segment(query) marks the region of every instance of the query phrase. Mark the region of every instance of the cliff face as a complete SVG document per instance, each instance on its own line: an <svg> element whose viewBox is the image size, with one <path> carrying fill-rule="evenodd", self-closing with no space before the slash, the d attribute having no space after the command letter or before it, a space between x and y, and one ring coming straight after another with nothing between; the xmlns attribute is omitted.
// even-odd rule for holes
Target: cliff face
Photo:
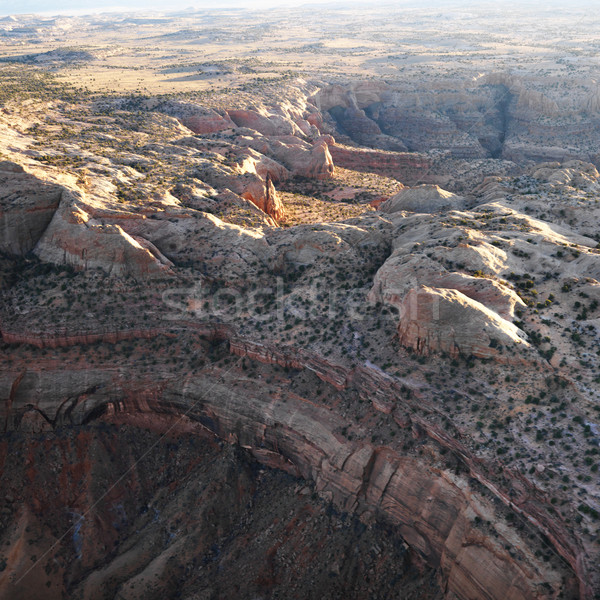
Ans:
<svg viewBox="0 0 600 600"><path fill-rule="evenodd" d="M393 177L402 182L410 185L422 181L427 181L433 161L426 156L414 153L374 151L335 144L329 144L329 150L334 164L344 168L360 171L372 172Z"/></svg>
<svg viewBox="0 0 600 600"><path fill-rule="evenodd" d="M59 205L63 190L58 186L43 181L25 172L21 165L5 161L0 163L0 230L2 234L0 238L0 250L13 254L23 255L32 250L39 240L53 217Z"/></svg>
<svg viewBox="0 0 600 600"><path fill-rule="evenodd" d="M528 345L525 334L514 325L480 303L457 290L442 288L431 288L424 286L418 289L412 289L406 296L401 306L401 317L398 332L400 342L404 345L412 348L417 352L426 355L437 352L446 352L452 356L465 355L473 355L483 359L497 356L499 346Z"/></svg>
<svg viewBox="0 0 600 600"><path fill-rule="evenodd" d="M204 372L174 378L164 368L144 378L126 367L75 370L29 369L2 381L9 398L3 407L5 428L30 428L34 412L42 415L47 428L72 423L84 423L103 414L132 418L142 414L151 420L165 414L184 415L220 437L245 448L259 461L312 481L321 495L368 523L376 517L396 526L403 537L428 565L440 569L449 597L465 598L474 597L527 599L558 594L574 595L574 572L585 596L585 576L577 543L547 510L543 496L523 479L505 470L498 479L496 466L476 460L458 440L417 413L436 409L421 398L419 391L368 366L350 370L303 351L284 350L235 337L225 329L204 332L215 342L225 340L231 354L240 357L234 366L209 367ZM313 374L343 396L357 394L372 404L376 413L390 416L399 440L391 444L378 445L367 438L368 428L357 422L349 436L347 421L325 403L294 393L292 383L304 374ZM257 365L277 365L289 371L287 376L263 374L266 383L246 377L240 369L240 360L251 360ZM569 570L560 559L542 560L534 552L545 542L571 566ZM403 440L416 440L416 451L408 452L398 449ZM47 390L34 405L35 390ZM450 451L453 467L443 456ZM547 595L538 593L543 586L549 586ZM515 518L522 529L508 524ZM509 488L517 489L517 495L507 493Z"/></svg>
<svg viewBox="0 0 600 600"><path fill-rule="evenodd" d="M214 440L197 424L157 415L145 420L143 415L121 416L75 430L41 433L31 439L3 439L0 448L2 494L0 514L2 549L0 597L25 600L33 597L99 600L108 596L143 600L171 597L232 597L251 600L259 595L288 594L317 599L313 589L318 585L319 597L333 599L342 593L348 598L393 594L398 580L403 581L401 598L442 598L433 570L417 566L405 544L398 544L388 528L363 524L355 517L347 518L318 498L313 488L282 472L262 468L243 451ZM115 472L127 475L115 482ZM390 569L398 575L390 579ZM274 504L271 493L278 494Z"/></svg>
<svg viewBox="0 0 600 600"><path fill-rule="evenodd" d="M457 81L450 78L442 85L438 82L422 83L418 90L401 84L376 85L371 82L359 82L345 86L334 85L323 88L313 98L314 104L322 111L332 115L340 133L357 143L387 150L408 150L415 152L442 151L460 159L501 158L520 163L524 161L565 160L576 158L589 161L597 160L597 152L592 133L596 126L595 107L596 89L590 89L586 99L575 101L568 89L551 97L544 88L544 82L536 79L492 72L475 78L473 82ZM576 149L568 140L578 139Z"/></svg>

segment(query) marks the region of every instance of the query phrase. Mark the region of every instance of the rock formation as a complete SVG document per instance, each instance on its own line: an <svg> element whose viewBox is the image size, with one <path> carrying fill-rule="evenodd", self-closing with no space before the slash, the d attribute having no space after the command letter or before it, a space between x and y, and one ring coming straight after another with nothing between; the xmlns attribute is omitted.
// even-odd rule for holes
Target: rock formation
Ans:
<svg viewBox="0 0 600 600"><path fill-rule="evenodd" d="M200 135L205 135L235 128L236 126L226 113L220 112L197 104L180 102L168 101L157 105L160 109L160 111L175 117L179 119L183 125L189 129L194 133Z"/></svg>
<svg viewBox="0 0 600 600"><path fill-rule="evenodd" d="M414 594L421 588L428 600L442 598L433 569L422 566L420 572L411 564L410 551L383 527L365 524L331 509L312 489L283 472L260 468L240 448L217 442L197 423L156 415L152 418L120 414L76 434L45 432L30 440L2 439L0 458L15 457L3 471L2 526L3 546L11 559L0 575L0 596L7 597L84 598L98 600L108 594L142 600L179 594L185 597L220 595L248 600L271 590L303 596L318 587L321 597L333 599L339 592L351 597L373 593L392 594L396 583L388 578L391 569ZM110 480L115 469L129 475L115 484L109 494L96 482ZM32 567L25 581L17 582L21 566ZM63 541L61 557L44 554ZM71 533L62 541L59 536L63 530ZM31 493L22 496L20 489L27 487ZM45 460L37 460L41 451ZM157 464L169 465L157 470Z"/></svg>
<svg viewBox="0 0 600 600"><path fill-rule="evenodd" d="M31 417L24 422L22 417L33 409L29 406L33 389L47 389L52 391L34 406L47 423L84 422L95 414L134 416L182 412L213 432L250 450L258 460L315 481L317 491L340 507L370 522L377 514L399 527L405 540L431 565L441 569L449 591L459 597L471 597L483 588L490 598L530 598L544 581L557 591L562 585L560 563L548 564L536 557L526 541L513 531L508 532L498 519L504 518L486 494L468 486L463 474L433 465L416 455L405 456L386 446L378 447L361 439L352 442L339 433L345 421L326 407L293 394L284 388L247 381L238 391L237 373L223 370L217 383L208 373L181 379L162 372L160 389L144 389L144 381L132 371L120 369L120 375L109 370L60 372L32 371L19 376L12 383L6 424L30 427ZM287 353L233 337L229 347L235 355L289 368L313 371L318 377L339 390L355 390L385 413L392 412L402 435L423 432L434 443L430 453L439 444L459 454L468 472L513 509L524 512L548 536L565 536L564 532L544 520L543 514L529 515L532 490L523 489L521 498L511 500L498 496L482 465L472 461L465 448L409 410L412 402L408 390L400 394L398 383L368 367L349 372L305 353ZM576 561L576 543L562 538L560 551L567 561ZM496 535L488 536L481 524L490 520ZM442 294L448 303L456 302L459 295ZM479 568L484 559L489 568Z"/></svg>
<svg viewBox="0 0 600 600"><path fill-rule="evenodd" d="M465 199L452 193L442 189L436 185L422 185L414 188L404 189L397 194L393 196L380 206L379 210L384 213L391 213L401 211L405 211L421 213L429 213L438 212L446 210L459 210L465 206Z"/></svg>
<svg viewBox="0 0 600 600"><path fill-rule="evenodd" d="M230 118L238 127L242 127L254 130L265 136L269 137L294 135L299 132L298 128L293 125L290 121L278 115L260 114L258 112L250 110L230 110L226 112Z"/></svg>
<svg viewBox="0 0 600 600"><path fill-rule="evenodd" d="M72 105L67 93L46 104L24 103L18 125L10 124L11 112L0 113L0 149L11 159L0 164L0 361L0 479L0 558L0 597L159 598L172 593L187 598L305 596L310 583L324 597L391 597L401 588L408 598L592 599L600 584L598 571L597 393L600 256L598 233L600 176L592 161L593 131L583 113L563 118L562 88L541 90L536 80L479 74L466 81L441 77L418 90L409 79L336 84L284 78L194 97L214 99L214 107L160 97L85 98ZM328 209L346 203L357 209L352 219ZM253 573L247 589L226 570ZM577 159L529 165L529 160L564 156ZM412 575L416 592L398 573ZM323 212L309 220L306 207ZM404 58L389 58L391 70Z"/></svg>
<svg viewBox="0 0 600 600"><path fill-rule="evenodd" d="M68 193L64 191L62 202L35 248L35 253L44 260L53 263L71 265L78 268L89 269L98 268L120 275L131 275L135 277L150 277L163 274L173 265L151 242L139 236L133 236L126 233L120 225L108 223L92 217L78 205L75 199Z"/></svg>
<svg viewBox="0 0 600 600"><path fill-rule="evenodd" d="M401 182L411 185L423 180L427 180L431 175L432 160L424 154L380 151L375 151L345 146L338 144L329 144L329 150L334 164L349 169L376 173L393 177Z"/></svg>
<svg viewBox="0 0 600 600"><path fill-rule="evenodd" d="M0 241L0 250L14 254L24 255L35 247L58 208L62 194L62 189L55 185L42 181L27 173L19 165L6 161L0 163L0 186L2 195L0 199L0 229L2 233Z"/></svg>
<svg viewBox="0 0 600 600"><path fill-rule="evenodd" d="M513 323L501 318L482 304L456 290L424 287L410 291L406 296L401 306L398 334L401 343L419 353L427 355L432 352L445 352L453 356L460 355L487 358L497 355L499 346L528 345L524 334Z"/></svg>
<svg viewBox="0 0 600 600"><path fill-rule="evenodd" d="M589 93L575 108L568 94L550 96L541 89L535 89L539 82L500 72L492 72L476 78L470 85L450 79L442 87L435 83L417 91L399 84L393 85L368 82L328 86L314 95L313 102L323 113L332 114L341 134L358 143L389 150L407 149L414 152L440 151L449 152L456 158L473 159L489 156L500 157L517 162L528 160L539 162L547 160L591 159L597 154L592 136L596 89L589 89ZM578 138L579 149L574 148L568 140Z"/></svg>
<svg viewBox="0 0 600 600"><path fill-rule="evenodd" d="M260 137L239 140L241 144L247 145L261 153L274 158L295 175L319 179L330 179L334 171L334 164L328 146L327 140L318 139L312 144L293 136L279 136L271 139Z"/></svg>
<svg viewBox="0 0 600 600"><path fill-rule="evenodd" d="M379 302L400 308L407 293L412 289L422 286L437 288L454 289L484 305L500 315L503 319L512 320L515 308L525 306L518 294L508 287L492 279L470 275L445 269L440 263L426 256L421 255L407 254L404 249L399 249L389 257L375 275L369 297L372 302Z"/></svg>

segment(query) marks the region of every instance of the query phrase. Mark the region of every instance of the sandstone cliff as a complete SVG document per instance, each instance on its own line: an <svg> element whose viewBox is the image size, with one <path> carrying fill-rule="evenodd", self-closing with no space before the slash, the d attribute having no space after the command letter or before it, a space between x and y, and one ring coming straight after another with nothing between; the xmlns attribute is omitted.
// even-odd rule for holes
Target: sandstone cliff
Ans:
<svg viewBox="0 0 600 600"><path fill-rule="evenodd" d="M547 563L536 557L531 546L515 529L506 528L503 513L495 507L494 498L531 521L554 545L575 570L579 569L577 543L532 501L534 490L524 487L518 499L509 499L494 482L488 480L494 469L473 460L466 448L416 414L413 405L430 406L422 400L412 400L410 391L400 392L400 384L368 367L349 371L305 353L289 352L231 337L230 351L239 356L291 369L312 371L323 381L342 391L355 391L373 401L374 410L392 414L400 437L427 436L427 455L399 453L396 444L379 446L366 441L364 428L357 424L353 441L343 435L344 419L325 406L292 393L284 382L274 385L253 383L236 370L222 369L218 379L208 373L177 378L162 372L163 382L151 392L133 371L117 367L111 371L31 372L17 378L12 386L6 423L16 427L31 410L32 386L53 391L34 407L54 426L67 422L84 422L102 413L131 415L161 413L184 414L220 436L249 449L258 460L315 481L317 490L343 509L360 515L368 522L378 516L398 526L407 542L431 565L441 569L449 593L458 597L531 598L542 582L556 591L563 588L565 571L560 562ZM449 449L458 457L466 473L441 466L439 447ZM468 475L482 482L481 491L466 482ZM492 537L485 531L488 526L495 532ZM484 571L480 568L482 560L489 566Z"/></svg>
<svg viewBox="0 0 600 600"><path fill-rule="evenodd" d="M16 164L7 161L0 163L0 186L2 190L2 196L0 200L0 229L2 233L0 244L0 249L6 252L23 255L33 249L38 242L52 218L59 205L63 190L58 186L43 181L25 172L23 168Z"/></svg>

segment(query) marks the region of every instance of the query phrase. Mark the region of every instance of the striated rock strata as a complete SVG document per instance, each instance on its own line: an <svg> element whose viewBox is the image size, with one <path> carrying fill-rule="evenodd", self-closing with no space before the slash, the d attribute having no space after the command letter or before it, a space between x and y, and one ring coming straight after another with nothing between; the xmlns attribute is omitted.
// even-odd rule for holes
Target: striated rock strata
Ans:
<svg viewBox="0 0 600 600"><path fill-rule="evenodd" d="M334 164L344 168L375 173L392 177L404 183L411 185L427 180L431 175L432 160L425 155L416 153L388 152L362 149L330 143L329 148Z"/></svg>
<svg viewBox="0 0 600 600"><path fill-rule="evenodd" d="M368 441L358 428L354 440L344 436L345 419L326 405L290 392L286 386L251 380L230 368L178 377L155 373L152 384L127 367L53 371L32 369L3 378L5 427L31 427L30 411L37 411L54 427L66 422L83 423L102 414L184 414L223 438L247 448L258 460L314 481L320 493L343 509L360 515L365 522L378 517L396 525L404 538L425 561L442 572L448 598L528 599L563 594L576 597L572 573L577 573L581 597L587 597L585 569L577 543L558 520L547 512L544 496L520 475L501 469L503 484L499 486L495 466L474 458L461 440L460 431L447 432L418 414L417 408L435 413L436 408L422 398L418 390L367 365L350 370L303 351L272 347L233 336L231 330L208 327L204 333L214 340L225 339L232 354L259 362L310 372L342 393L356 393L373 404L375 410L392 416L400 431L435 445L423 455L403 452L393 445L378 445ZM542 534L566 563L541 560L528 536ZM461 466L450 470L435 460L435 446L449 450ZM526 527L523 533L507 525L496 503L513 511ZM550 585L548 594L538 594L541 587ZM482 524L492 522L493 536ZM52 394L35 394L38 389L52 390ZM454 300L443 296L453 309ZM517 493L506 493L511 486Z"/></svg>
<svg viewBox="0 0 600 600"><path fill-rule="evenodd" d="M501 318L488 308L457 290L440 288L430 288L423 286L408 293L401 306L400 323L398 329L399 340L402 344L426 355L435 352L446 352L453 356L460 354L482 358L487 358L497 355L499 346L519 344L528 345L525 335L513 323Z"/></svg>

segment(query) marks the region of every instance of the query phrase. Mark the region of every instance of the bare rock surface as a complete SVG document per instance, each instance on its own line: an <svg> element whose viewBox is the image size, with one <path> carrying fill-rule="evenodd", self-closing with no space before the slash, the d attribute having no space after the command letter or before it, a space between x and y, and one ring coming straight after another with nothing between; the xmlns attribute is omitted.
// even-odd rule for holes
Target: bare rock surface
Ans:
<svg viewBox="0 0 600 600"><path fill-rule="evenodd" d="M455 356L461 353L467 356L472 355L481 358L488 358L497 355L497 346L528 345L525 335L512 323L503 319L480 303L454 289L423 287L409 292L404 299L400 313L399 336L401 343L423 354L439 351Z"/></svg>
<svg viewBox="0 0 600 600"><path fill-rule="evenodd" d="M0 250L14 254L25 254L35 247L54 215L59 205L62 194L61 188L57 186L39 179L27 173L17 164L5 161L0 163L0 186L2 193L0 200L0 230L2 234L0 241Z"/></svg>
<svg viewBox="0 0 600 600"><path fill-rule="evenodd" d="M424 185L413 188L409 188L402 190L397 194L390 198L378 208L382 213L390 213L404 211L422 213L432 213L447 210L459 210L465 207L465 199L452 193L442 189L436 185Z"/></svg>

